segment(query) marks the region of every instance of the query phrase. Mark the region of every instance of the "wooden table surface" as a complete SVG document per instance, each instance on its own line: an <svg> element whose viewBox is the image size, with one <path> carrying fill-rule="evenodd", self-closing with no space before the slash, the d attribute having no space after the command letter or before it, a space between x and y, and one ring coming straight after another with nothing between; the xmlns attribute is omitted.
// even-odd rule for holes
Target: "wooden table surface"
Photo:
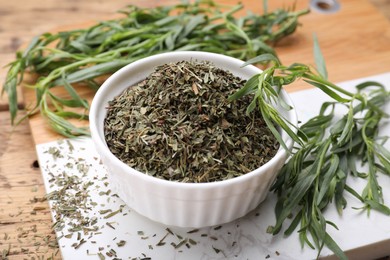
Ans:
<svg viewBox="0 0 390 260"><path fill-rule="evenodd" d="M0 259L33 259L61 258L51 226L52 224L48 204L44 199L45 192L34 145L59 138L46 127L39 117L23 122L15 128L11 126L5 95L0 101ZM286 64L294 62L314 63L311 50L313 32L317 33L328 67L330 80L336 82L390 71L390 0L342 0L340 11L334 14L322 14L314 11L301 19L302 25L295 34L282 41L276 48L282 61ZM114 12L131 3L150 6L157 5L160 1L154 1L98 0L78 1L34 0L12 1L0 0L0 81L4 82L6 71L3 66L12 61L16 50L30 41L32 37L43 32L76 27L90 21L106 19L113 16ZM258 0L244 1L244 5L255 12L260 12L262 6ZM309 1L298 1L298 9L307 7ZM20 98L20 114L26 101ZM281 1L269 1L273 5L277 4L281 7ZM292 91L305 86L298 86L288 90ZM234 3L237 1L224 1Z"/></svg>

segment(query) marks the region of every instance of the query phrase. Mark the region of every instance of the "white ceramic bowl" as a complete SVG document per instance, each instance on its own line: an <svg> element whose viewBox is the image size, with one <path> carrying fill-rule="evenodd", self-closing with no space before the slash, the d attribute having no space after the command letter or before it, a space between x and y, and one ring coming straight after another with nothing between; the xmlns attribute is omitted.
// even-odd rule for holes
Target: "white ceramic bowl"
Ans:
<svg viewBox="0 0 390 260"><path fill-rule="evenodd" d="M90 126L92 138L98 152L109 173L109 181L112 188L129 207L141 214L155 221L168 225L193 228L217 225L232 221L245 215L259 205L266 197L270 187L276 176L278 171L286 161L287 155L286 151L281 147L277 153L271 160L259 168L242 176L223 181L210 183L180 183L159 179L142 173L128 166L112 154L105 143L103 124L106 114L107 103L127 88L142 80L154 71L156 66L172 62L187 60L209 61L221 68L229 71L245 80L262 71L254 66L241 67L244 61L222 55L204 52L170 52L145 58L132 63L119 70L107 79L97 92L93 100L90 111ZM295 109L288 111L283 111L284 116L296 126L297 120ZM284 131L282 136L288 147L292 148L293 142ZM292 101L283 90L281 96L293 107Z"/></svg>

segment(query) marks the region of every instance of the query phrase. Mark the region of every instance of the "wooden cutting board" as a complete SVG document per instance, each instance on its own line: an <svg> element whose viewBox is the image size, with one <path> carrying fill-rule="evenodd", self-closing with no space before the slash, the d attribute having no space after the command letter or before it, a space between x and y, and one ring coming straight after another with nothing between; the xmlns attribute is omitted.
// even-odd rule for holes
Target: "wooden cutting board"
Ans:
<svg viewBox="0 0 390 260"><path fill-rule="evenodd" d="M327 14L314 11L300 18L301 25L295 33L279 42L274 48L285 65L297 62L314 65L313 50L313 34L316 33L327 64L329 79L334 82L338 82L350 79L363 77L390 71L390 23L371 3L365 0L338 0L342 3L338 12ZM62 138L51 130L39 114L29 119L32 134L35 144L39 144ZM246 11L262 12L262 3L257 0L248 0L243 2ZM292 1L269 1L269 10L286 6L291 6ZM27 107L35 101L35 94L24 89L24 100ZM57 31L75 29L91 25L91 21L84 24L72 25L62 28L53 29ZM296 84L287 88L288 92L310 87L304 84ZM308 1L299 1L296 6L297 10L308 8ZM89 90L82 90L85 99L92 100L94 93ZM236 4L236 1L217 1L222 3Z"/></svg>

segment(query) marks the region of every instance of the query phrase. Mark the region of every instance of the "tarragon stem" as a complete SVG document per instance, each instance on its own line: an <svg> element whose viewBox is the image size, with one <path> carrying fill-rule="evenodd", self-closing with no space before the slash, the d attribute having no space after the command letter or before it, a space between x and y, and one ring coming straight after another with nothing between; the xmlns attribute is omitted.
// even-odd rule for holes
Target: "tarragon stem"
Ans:
<svg viewBox="0 0 390 260"><path fill-rule="evenodd" d="M275 57L270 54L264 54L249 60L247 65L259 61L270 61L272 65L259 74L252 77L245 86L229 98L233 100L252 93L254 100L248 107L249 111L253 111L257 105L270 128L281 127L298 144L290 151L292 155L280 171L276 180L271 189L279 195L275 208L276 224L268 228L268 233L277 234L282 230L282 226L289 217L293 219L289 226L285 229L284 234L289 235L299 226L299 238L302 244L318 250L318 258L324 246L332 250L339 259L347 259L346 255L336 242L330 237L327 227L338 228L335 224L325 218L323 213L333 201L340 215L348 203L344 196L344 191L350 193L362 203L361 210L375 210L390 216L390 208L384 204L382 189L376 176L381 172L390 176L390 153L383 145L388 138L379 138L378 131L383 119L389 117L381 107L390 100L390 92L380 83L371 81L362 83L357 86L354 94L327 80L324 67L321 73L310 67L303 64L296 63L290 66L285 66ZM280 93L269 92L264 86L273 86L278 90L298 79L302 79L330 96L335 101L323 103L318 115L312 118L298 128L298 133L294 132L287 119L283 118L279 113L275 114L267 105L270 99L275 100ZM361 178L366 181L366 186L360 194L347 184L347 178ZM335 114L336 106L344 106L348 108L346 113L340 117ZM356 165L359 161L367 164L367 169L364 173L358 171ZM322 56L317 45L317 58ZM316 64L324 64L323 60Z"/></svg>

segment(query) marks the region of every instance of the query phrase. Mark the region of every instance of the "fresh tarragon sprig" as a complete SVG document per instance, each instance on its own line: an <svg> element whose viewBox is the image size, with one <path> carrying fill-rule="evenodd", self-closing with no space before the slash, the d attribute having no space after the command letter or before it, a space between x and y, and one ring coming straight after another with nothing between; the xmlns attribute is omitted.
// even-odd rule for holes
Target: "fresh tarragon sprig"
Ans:
<svg viewBox="0 0 390 260"><path fill-rule="evenodd" d="M101 78L136 60L159 53L178 50L193 50L219 53L246 60L264 53L275 53L271 44L294 32L298 25L298 18L309 10L296 11L280 9L262 14L249 14L239 17L237 13L244 5L223 6L210 1L196 1L192 3L143 9L132 5L120 11L124 14L123 18L100 22L88 28L56 33L46 33L34 38L26 49L17 53L16 60L10 64L3 89L8 95L12 123L19 122L25 118L17 119L17 86L22 83L25 72L37 75L38 80L28 88L35 90L36 102L29 110L27 116L40 112L55 131L67 137L89 134L86 128L76 126L69 121L70 117L87 121L89 105L79 89L80 84L96 89L101 85ZM62 88L65 96L58 95L58 88Z"/></svg>
<svg viewBox="0 0 390 260"><path fill-rule="evenodd" d="M390 92L381 84L377 82L365 82L356 86L356 93L351 93L328 81L325 64L315 37L315 53L317 69L312 68L303 64L282 65L278 59L270 54L261 55L247 62L247 64L263 61L272 61L274 65L267 68L261 73L252 77L243 88L229 98L233 100L250 93L254 95L253 101L246 111L249 113L256 108L260 109L265 120L281 144L286 147L276 127L281 127L297 144L291 152L291 156L279 173L277 178L271 189L278 194L278 200L275 208L276 224L268 228L269 233L278 234L286 220L290 219L288 228L284 229L284 234L288 236L299 227L299 237L302 247L306 244L314 249L318 248L318 256L325 245L341 259L347 259L345 253L332 238L327 230L329 226L337 229L336 225L324 217L323 213L333 201L340 215L348 202L344 197L344 192L348 192L357 198L362 204L361 210L376 210L390 216L390 208L384 204L382 190L377 178L378 172L390 176L390 153L383 145L388 137L378 137L378 130L385 119L390 117L382 109L383 105L390 100ZM313 86L319 88L336 101L323 103L318 115L298 127L293 126L277 112L271 103L278 102L283 102L277 93L285 86L297 80L302 79ZM347 184L348 177L363 178L366 182L366 186L360 194ZM336 106L345 106L347 111L341 118L335 111ZM356 164L360 161L368 165L368 170L364 172L358 170Z"/></svg>

